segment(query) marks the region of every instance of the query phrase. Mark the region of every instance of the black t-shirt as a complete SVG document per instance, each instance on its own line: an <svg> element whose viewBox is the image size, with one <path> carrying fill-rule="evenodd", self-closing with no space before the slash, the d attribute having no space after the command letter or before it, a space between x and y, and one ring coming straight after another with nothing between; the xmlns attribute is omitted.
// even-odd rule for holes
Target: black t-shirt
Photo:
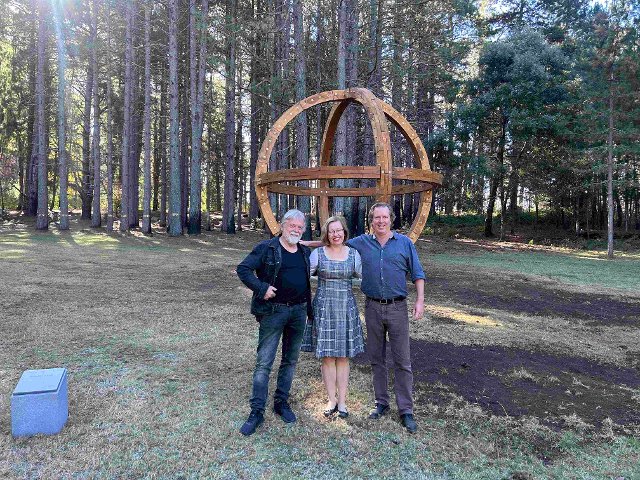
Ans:
<svg viewBox="0 0 640 480"><path fill-rule="evenodd" d="M276 295L272 301L276 303L301 303L307 300L308 276L308 272L303 253L299 246L295 253L290 253L280 244L282 259L281 265L275 283Z"/></svg>

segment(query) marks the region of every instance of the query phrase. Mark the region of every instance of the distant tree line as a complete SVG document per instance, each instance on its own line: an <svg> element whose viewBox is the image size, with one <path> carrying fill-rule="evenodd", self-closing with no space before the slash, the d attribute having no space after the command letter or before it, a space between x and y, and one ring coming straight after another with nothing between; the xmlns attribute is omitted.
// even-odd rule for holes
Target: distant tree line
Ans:
<svg viewBox="0 0 640 480"><path fill-rule="evenodd" d="M563 226L579 231L617 226L627 231L640 229L640 109L639 36L640 7L638 1L610 0L604 5L586 0L505 0L497 3L474 0L250 0L7 0L0 11L0 191L3 209L12 206L36 217L37 229L49 228L49 210L59 210L59 228L69 228L68 209L78 207L93 227L151 230L152 214L174 236L213 228L211 212L222 212L221 230L230 234L241 228L243 213L252 221L260 217L252 184L259 147L272 123L294 102L323 90L364 86L395 107L412 123L428 150L432 169L444 174L445 186L434 194L433 210L447 214L470 212L485 215L485 235L494 235L494 216L500 212L500 235L515 228L523 207L553 212ZM320 106L299 116L280 136L269 166L271 170L315 166L330 106ZM371 131L362 109L352 104L339 124L332 161L336 165L372 165L375 161ZM331 208L346 215L355 232L364 231L367 198L336 198ZM314 198L272 194L271 205L279 215L294 205L307 212L314 210ZM397 228L411 221L418 198L409 194L393 197ZM395 166L412 166L412 153L403 138L391 127ZM337 186L367 187L371 180L336 180Z"/></svg>

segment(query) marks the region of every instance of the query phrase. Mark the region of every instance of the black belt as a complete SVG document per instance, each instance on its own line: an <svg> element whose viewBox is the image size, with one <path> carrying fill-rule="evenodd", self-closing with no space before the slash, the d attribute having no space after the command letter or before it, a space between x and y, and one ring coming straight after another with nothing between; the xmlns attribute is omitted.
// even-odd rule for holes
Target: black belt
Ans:
<svg viewBox="0 0 640 480"><path fill-rule="evenodd" d="M400 296L390 299L379 299L370 297L366 297L370 300L377 302L381 304L390 304L404 301L407 298L404 296Z"/></svg>
<svg viewBox="0 0 640 480"><path fill-rule="evenodd" d="M287 306L288 307L294 306L302 304L307 303L307 301L306 299L301 301L299 300L284 302L273 302L273 305Z"/></svg>

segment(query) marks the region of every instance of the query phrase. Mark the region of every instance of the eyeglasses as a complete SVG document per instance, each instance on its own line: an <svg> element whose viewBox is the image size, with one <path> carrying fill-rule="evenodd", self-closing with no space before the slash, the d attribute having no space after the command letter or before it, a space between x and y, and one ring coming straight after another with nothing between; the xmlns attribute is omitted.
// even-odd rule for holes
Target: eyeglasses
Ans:
<svg viewBox="0 0 640 480"><path fill-rule="evenodd" d="M330 235L335 235L344 232L344 229L338 229L340 230L336 230L328 231L329 236Z"/></svg>

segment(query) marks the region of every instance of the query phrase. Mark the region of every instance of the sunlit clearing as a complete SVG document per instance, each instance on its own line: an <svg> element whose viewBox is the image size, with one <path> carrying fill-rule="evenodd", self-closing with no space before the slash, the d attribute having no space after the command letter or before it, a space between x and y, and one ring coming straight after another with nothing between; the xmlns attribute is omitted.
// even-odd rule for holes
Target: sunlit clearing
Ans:
<svg viewBox="0 0 640 480"><path fill-rule="evenodd" d="M435 317L446 318L476 326L499 327L503 326L502 323L487 317L470 314L455 308L432 305L426 305L424 310Z"/></svg>
<svg viewBox="0 0 640 480"><path fill-rule="evenodd" d="M25 255L25 250L15 249L10 249L6 250L0 251L0 259L16 259L23 258Z"/></svg>
<svg viewBox="0 0 640 480"><path fill-rule="evenodd" d="M28 245L30 243L27 235L18 235L10 234L12 235L0 236L0 244L5 245L23 245L21 246Z"/></svg>
<svg viewBox="0 0 640 480"><path fill-rule="evenodd" d="M607 252L603 250L593 250L589 251L582 251L572 252L572 256L576 258L594 260L609 260L607 256ZM635 253L615 251L614 254L614 258L621 259L633 259L637 260L640 259L640 253Z"/></svg>
<svg viewBox="0 0 640 480"><path fill-rule="evenodd" d="M119 243L117 239L104 235L92 233L75 232L69 237L66 235L60 235L60 240L65 241L71 245L88 246L96 245L107 246L114 246Z"/></svg>

